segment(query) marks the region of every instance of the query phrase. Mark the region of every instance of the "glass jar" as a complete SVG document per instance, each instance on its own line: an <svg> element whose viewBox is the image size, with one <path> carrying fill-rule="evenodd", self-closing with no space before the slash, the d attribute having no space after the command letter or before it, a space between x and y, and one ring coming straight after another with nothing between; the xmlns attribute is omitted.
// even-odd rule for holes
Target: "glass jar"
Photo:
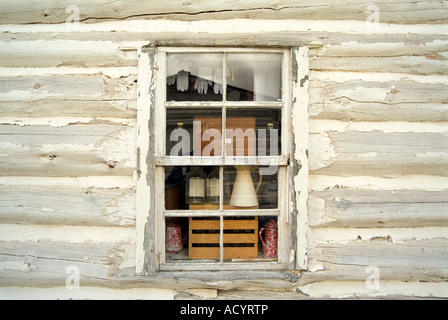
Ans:
<svg viewBox="0 0 448 320"><path fill-rule="evenodd" d="M207 176L200 167L194 166L188 174L187 172L186 179L185 200L187 204L206 204L206 182Z"/></svg>
<svg viewBox="0 0 448 320"><path fill-rule="evenodd" d="M219 204L220 194L220 186L219 173L219 169L216 167L214 167L209 174L207 178L206 186L207 188L207 203L212 204Z"/></svg>

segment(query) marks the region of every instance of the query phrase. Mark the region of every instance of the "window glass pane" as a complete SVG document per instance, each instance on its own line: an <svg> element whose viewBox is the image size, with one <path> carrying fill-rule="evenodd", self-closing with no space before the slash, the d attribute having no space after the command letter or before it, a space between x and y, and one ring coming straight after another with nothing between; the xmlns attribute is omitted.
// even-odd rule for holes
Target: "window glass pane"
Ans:
<svg viewBox="0 0 448 320"><path fill-rule="evenodd" d="M258 257L275 261L278 255L278 230L277 217L261 216L258 219L258 236L259 240L258 253Z"/></svg>
<svg viewBox="0 0 448 320"><path fill-rule="evenodd" d="M278 208L278 168L273 166L229 166L224 168L223 196L224 210L272 209Z"/></svg>
<svg viewBox="0 0 448 320"><path fill-rule="evenodd" d="M222 101L223 65L223 54L199 53L180 53L178 54L168 54L167 59L166 98L167 101Z"/></svg>
<svg viewBox="0 0 448 320"><path fill-rule="evenodd" d="M220 192L219 167L205 166L193 166L189 167L175 166L167 166L165 169L165 210L219 210L219 198Z"/></svg>
<svg viewBox="0 0 448 320"><path fill-rule="evenodd" d="M220 255L220 217L190 217L189 222L188 237L189 235L188 244L188 258L196 260L201 259L207 259L211 261L219 261Z"/></svg>
<svg viewBox="0 0 448 320"><path fill-rule="evenodd" d="M281 155L281 109L228 109L226 115L226 156L277 156Z"/></svg>
<svg viewBox="0 0 448 320"><path fill-rule="evenodd" d="M165 249L167 262L218 262L220 259L220 217L187 217L167 217L165 220ZM222 242L224 262L236 262L244 260L276 261L277 257L278 243L278 236L277 217L249 216L231 216L223 218Z"/></svg>
<svg viewBox="0 0 448 320"><path fill-rule="evenodd" d="M166 111L166 155L177 156L221 156L222 140L221 134L222 130L222 111L219 109L189 108L178 108L174 109L168 108Z"/></svg>
<svg viewBox="0 0 448 320"><path fill-rule="evenodd" d="M167 263L192 262L218 262L220 253L219 241L220 235L220 222L219 217L209 217L205 218L199 217L167 217L165 220L165 259Z"/></svg>
<svg viewBox="0 0 448 320"><path fill-rule="evenodd" d="M224 217L223 244L223 257L225 260L242 259L251 259L259 257L258 242L258 217L252 216L233 216L233 217Z"/></svg>
<svg viewBox="0 0 448 320"><path fill-rule="evenodd" d="M251 54L243 53L241 54L227 54L227 68L226 72L227 82L227 94L226 99L229 101L281 101L281 76L282 54Z"/></svg>

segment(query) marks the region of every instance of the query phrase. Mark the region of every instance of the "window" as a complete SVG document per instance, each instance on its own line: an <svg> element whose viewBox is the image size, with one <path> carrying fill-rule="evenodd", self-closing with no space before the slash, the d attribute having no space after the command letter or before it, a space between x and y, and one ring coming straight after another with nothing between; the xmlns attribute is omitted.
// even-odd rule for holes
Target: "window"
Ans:
<svg viewBox="0 0 448 320"><path fill-rule="evenodd" d="M142 244L140 259L144 269L151 273L160 270L198 270L284 269L292 267L297 237L297 207L289 205L297 193L292 176L298 161L289 162L294 149L292 123L292 92L291 51L286 49L200 48L159 47L151 49L148 59L140 59L139 80L148 83L148 92L139 89L139 154L137 196L137 209L141 218L137 217L137 233ZM149 133L143 133L145 117L149 118ZM145 70L146 63L150 66L148 80Z"/></svg>

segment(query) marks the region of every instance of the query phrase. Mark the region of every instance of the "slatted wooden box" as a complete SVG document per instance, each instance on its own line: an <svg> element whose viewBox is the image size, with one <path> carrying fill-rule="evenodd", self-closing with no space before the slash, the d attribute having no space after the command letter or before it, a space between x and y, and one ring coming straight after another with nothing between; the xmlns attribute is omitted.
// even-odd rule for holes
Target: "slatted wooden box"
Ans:
<svg viewBox="0 0 448 320"><path fill-rule="evenodd" d="M258 217L225 217L223 223L223 259L235 259L258 258ZM215 218L189 217L189 248L188 255L190 259L219 259L220 253L220 249L219 245L220 239L220 222L219 218Z"/></svg>

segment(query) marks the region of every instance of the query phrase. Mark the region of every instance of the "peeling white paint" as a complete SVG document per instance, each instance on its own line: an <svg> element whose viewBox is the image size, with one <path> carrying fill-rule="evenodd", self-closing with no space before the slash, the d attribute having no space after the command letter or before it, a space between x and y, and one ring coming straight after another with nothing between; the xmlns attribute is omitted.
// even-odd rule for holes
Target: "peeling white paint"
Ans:
<svg viewBox="0 0 448 320"><path fill-rule="evenodd" d="M110 78L117 79L119 78L137 74L137 67L106 67L101 68L69 67L29 67L25 68L21 67L12 68L8 67L0 67L0 74L4 77L14 77L37 76L60 75L99 75L101 74Z"/></svg>
<svg viewBox="0 0 448 320"><path fill-rule="evenodd" d="M313 70L309 72L311 81L317 80L330 82L342 83L354 80L359 80L371 82L385 83L409 80L424 84L439 84L448 85L448 77L444 75L420 75L401 73L379 72L362 72L340 71L315 71Z"/></svg>
<svg viewBox="0 0 448 320"><path fill-rule="evenodd" d="M357 155L357 159L358 158L361 160L365 160L372 161L376 159L377 155L377 153L375 152L368 152L364 153L361 153Z"/></svg>
<svg viewBox="0 0 448 320"><path fill-rule="evenodd" d="M328 222L335 219L329 219L329 218L326 214L325 201L326 203L325 199L310 196L308 200L308 211L309 213L308 222L310 226L315 226L325 222Z"/></svg>
<svg viewBox="0 0 448 320"><path fill-rule="evenodd" d="M448 126L443 122L417 122L395 121L362 121L350 122L335 120L309 119L310 133L322 133L330 131L342 133L346 131L354 131L365 132L380 131L386 133L444 133L448 132Z"/></svg>
<svg viewBox="0 0 448 320"><path fill-rule="evenodd" d="M328 281L316 282L304 285L297 288L297 290L307 295L311 298L345 298L368 297L406 296L415 297L448 297L448 287L446 282L408 282L388 280L379 280L380 287L377 289L372 289L367 286L365 281ZM366 273L366 281L368 275Z"/></svg>
<svg viewBox="0 0 448 320"><path fill-rule="evenodd" d="M135 144L136 136L136 130L132 127L123 127L123 128L109 135L97 143L95 145L95 149L99 150L101 156L105 159L115 161L125 161L124 166L135 166L136 148Z"/></svg>
<svg viewBox="0 0 448 320"><path fill-rule="evenodd" d="M104 189L112 188L131 189L135 188L135 178L130 176L99 176L77 177L50 177L28 176L0 176L0 184L4 185L17 186L56 186L60 185L65 186L71 186L83 188L106 188Z"/></svg>
<svg viewBox="0 0 448 320"><path fill-rule="evenodd" d="M68 226L46 225L27 225L5 224L0 224L0 241L5 241L10 242L14 241L21 242L29 242L50 241L74 243L83 243L87 242L100 243L112 243L121 242L130 243L135 241L135 229L131 227L105 227L83 226Z"/></svg>
<svg viewBox="0 0 448 320"><path fill-rule="evenodd" d="M315 191L320 191L333 188L348 188L372 190L385 190L408 189L417 189L431 191L439 191L448 190L448 177L434 176L411 175L394 178L382 178L370 176L356 176L352 177L338 176L310 175L309 182L310 190Z"/></svg>
<svg viewBox="0 0 448 320"><path fill-rule="evenodd" d="M309 169L312 171L328 166L334 162L336 158L336 153L333 146L330 138L329 138L327 133L320 134L309 134Z"/></svg>
<svg viewBox="0 0 448 320"><path fill-rule="evenodd" d="M432 227L410 228L327 228L311 228L309 238L312 243L348 243L356 241L362 241L367 242L375 238L386 238L395 243L401 243L407 240L421 240L442 238L443 239L448 239L448 227Z"/></svg>
<svg viewBox="0 0 448 320"><path fill-rule="evenodd" d="M23 261L6 261L4 262L0 262L0 273L14 272L18 271L21 272L25 272L27 273L35 270L38 268L34 265L30 264Z"/></svg>
<svg viewBox="0 0 448 320"><path fill-rule="evenodd" d="M98 122L105 122L113 124L117 124L125 126L135 126L135 119L129 118L120 118L98 117L49 117L42 118L18 117L0 117L0 123L22 126L44 125L52 127L64 127L73 124L88 124ZM127 109L126 104L116 104L118 107L122 108L124 107L123 111Z"/></svg>
<svg viewBox="0 0 448 320"><path fill-rule="evenodd" d="M73 290L69 290L65 287L38 288L20 287L4 287L0 288L0 299L5 300L99 300L97 299L106 300L173 300L177 291L170 289L146 288L129 288L121 289L98 287L88 287L80 285L79 289Z"/></svg>
<svg viewBox="0 0 448 320"><path fill-rule="evenodd" d="M260 21L255 19L239 19L213 20L213 24L208 21L185 21L162 19L156 19L152 20L129 20L113 21L94 23L80 23L77 32L81 33L86 32L140 32L167 33L177 32L181 31L191 33L233 33L237 34L244 33L291 32L291 31L345 33L354 34L407 34L411 33L437 35L444 35L448 34L448 28L446 25L414 24L406 24L408 25L379 23L379 28L366 28L366 21L344 20L337 21L333 20L299 20L285 19L281 20L271 19L264 19ZM15 25L0 25L0 32L23 32L34 33L47 32L64 33L68 31L64 24L49 24Z"/></svg>

